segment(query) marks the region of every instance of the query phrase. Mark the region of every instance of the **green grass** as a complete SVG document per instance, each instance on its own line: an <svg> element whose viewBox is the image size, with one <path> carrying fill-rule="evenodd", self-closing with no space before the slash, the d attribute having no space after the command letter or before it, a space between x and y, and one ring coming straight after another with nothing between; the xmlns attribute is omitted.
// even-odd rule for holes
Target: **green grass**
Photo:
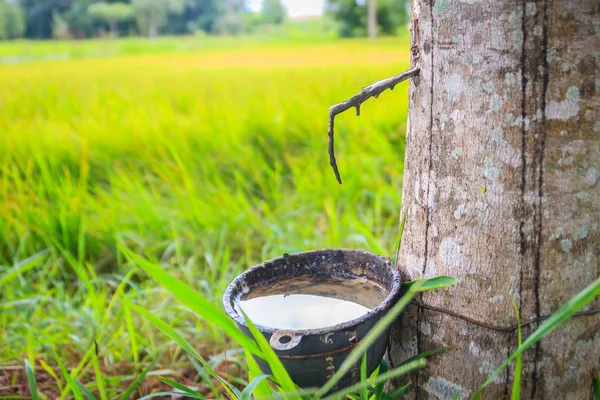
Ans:
<svg viewBox="0 0 600 400"><path fill-rule="evenodd" d="M223 386L230 399L242 399L245 392L250 391L261 383L259 371L252 355L259 357L267 363L272 373L272 387L267 383L260 388L260 398L284 398L293 400L332 399L354 399L356 393L360 393L362 400L380 400L389 398L382 391L382 385L389 380L426 366L425 357L447 349L443 348L423 352L403 362L392 370L388 371L383 362L379 371L372 376L367 376L366 352L398 318L400 314L420 292L447 287L454 284L455 280L449 277L439 277L414 281L404 285L404 294L398 301L371 329L346 358L337 370L321 388L303 388L298 390L280 360L263 335L245 315L246 324L255 341L250 341L238 331L232 331L227 327L229 320L224 312L207 307L200 293L195 292L189 285L166 273L159 267L123 248L124 254L141 268L194 312L208 322L219 327L246 352L250 375L255 376L242 391L228 390L228 385L222 380ZM207 364L196 351L175 329L142 308L135 307L136 311L141 314L157 328L169 337L190 355L198 360L208 368ZM362 360L361 381L331 394L340 379ZM198 393L184 386L183 390L193 397ZM182 388L180 383L175 383L171 387ZM212 370L211 374L220 379ZM375 396L370 396L371 391Z"/></svg>
<svg viewBox="0 0 600 400"><path fill-rule="evenodd" d="M269 48L275 50L283 48L296 48L334 45L338 48L344 47L344 41L337 39L337 28L333 22L326 19L317 18L312 20L298 21L288 21L284 24L268 27L257 27L253 33L240 36L209 36L205 34L185 37L171 37L161 36L151 41L143 37L124 37L117 40L109 38L94 40L64 41L58 40L50 40L39 42L24 40L17 40L0 43L0 65L24 62L122 56L127 55L178 53L182 54L201 51L222 52L243 49L255 50ZM394 47L408 40L408 29L399 28L400 41L396 38L380 38L376 47ZM347 42L349 48L355 48L355 41L351 40Z"/></svg>
<svg viewBox="0 0 600 400"><path fill-rule="evenodd" d="M260 35L233 37L190 36L184 37L160 37L151 41L143 37L127 37L116 40L110 38L94 40L70 41L51 40L40 42L25 40L18 40L2 43L0 47L0 64L11 64L21 62L62 60L71 59L113 57L117 56L130 55L177 53L188 53L200 51L207 51L218 52L245 49L295 47L313 44L325 44L334 42L334 39L321 34L315 38L311 37L287 38L282 38L271 35L267 37Z"/></svg>
<svg viewBox="0 0 600 400"><path fill-rule="evenodd" d="M400 206L407 101L406 86L365 103L360 119L348 113L338 117L336 144L344 185L338 186L328 164L326 126L328 107L353 95L365 85L408 68L408 39L299 42L288 47L278 43L240 45L227 38L223 47L204 45L203 38L167 39L154 45L134 38L110 44L125 47L139 43L140 51L120 51L113 57L36 62L0 66L0 354L0 366L23 366L26 357L37 374L45 374L48 380L36 382L40 398L56 389L66 398L75 382L83 382L88 389L109 398L126 390L136 376L160 355L159 367L175 378L184 371L201 374L181 351L131 308L135 304L167 322L210 363L233 369L243 356L224 353L234 347L219 329L205 323L153 283L120 252L117 242L147 257L219 307L222 291L236 274L259 261L286 253L326 247L350 247L392 256ZM67 46L61 42L37 43L1 43L0 55L18 54L22 45L32 54L52 54L51 46ZM103 48L106 42L79 42L86 52ZM56 366L53 348L69 372L69 380Z"/></svg>
<svg viewBox="0 0 600 400"><path fill-rule="evenodd" d="M394 256L402 178L407 99L406 85L367 103L360 119L348 113L338 117L336 145L345 185L338 186L328 164L326 129L327 109L373 81L405 70L408 66L408 39L404 38L365 41L298 40L288 45L255 37L241 42L231 39L165 38L153 43L139 39L105 42L16 42L0 44L0 57L30 54L15 65L0 65L0 398L124 398L177 389L195 398L218 397L246 398L293 390L286 374L266 344L243 337L219 309L221 293L235 275L258 262L284 253L327 247L349 247ZM600 278L562 306L519 345L476 392L474 399L514 360L516 377L520 376L520 356L600 294ZM406 294L374 328L323 388L302 394L325 397L338 379L361 359L368 344L392 322L417 292L447 286L449 278L442 277L405 285ZM334 396L396 398L408 390L408 384L389 395L380 392L384 381L425 365L425 358L447 348L428 350L390 371L382 364L379 373ZM275 376L266 378L252 360L245 375L244 355L254 354L270 362ZM37 55L60 54L65 48L71 60L37 62ZM519 398L520 380L515 379L512 398ZM594 394L600 393L598 377L594 379ZM166 287L157 287L148 274ZM106 45L118 50L102 53Z"/></svg>

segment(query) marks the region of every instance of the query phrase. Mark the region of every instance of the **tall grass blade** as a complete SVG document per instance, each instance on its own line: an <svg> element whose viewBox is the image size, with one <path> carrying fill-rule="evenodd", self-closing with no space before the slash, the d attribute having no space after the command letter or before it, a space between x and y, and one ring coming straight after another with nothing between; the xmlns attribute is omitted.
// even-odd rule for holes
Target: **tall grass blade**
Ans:
<svg viewBox="0 0 600 400"><path fill-rule="evenodd" d="M60 380L53 369L43 360L41 358L39 361L43 369L54 379L57 384L57 386L61 392L63 391L63 387Z"/></svg>
<svg viewBox="0 0 600 400"><path fill-rule="evenodd" d="M456 280L454 278L447 276L441 276L433 278L427 279L423 279L407 282L402 284L402 290L407 290L414 285L418 284L419 286L418 292L423 292L433 290L450 286L454 284Z"/></svg>
<svg viewBox="0 0 600 400"><path fill-rule="evenodd" d="M92 364L96 380L96 383L101 400L108 400L105 389L104 376L102 372L98 358L98 352L99 354L98 346L96 342L94 342L94 351L92 355Z"/></svg>
<svg viewBox="0 0 600 400"><path fill-rule="evenodd" d="M399 366L410 363L414 361L419 359L428 357L435 354L451 349L453 348L451 347L441 347L439 348L433 349L422 352L404 361L397 366Z"/></svg>
<svg viewBox="0 0 600 400"><path fill-rule="evenodd" d="M367 389L374 395L370 397L370 400L391 400L391 399L388 394L381 392L382 393L377 393L377 389L375 387L371 386ZM385 382L381 383L376 386L385 386Z"/></svg>
<svg viewBox="0 0 600 400"><path fill-rule="evenodd" d="M165 399L166 398L176 398L180 397L187 398L192 398L196 399L207 400L207 398L198 394L192 395L193 394L172 391L170 392L160 392L149 394L139 398L138 400L150 399L151 398L156 398L156 397Z"/></svg>
<svg viewBox="0 0 600 400"><path fill-rule="evenodd" d="M87 291L90 298L96 298L96 292L91 280L90 276L84 265L79 264L79 262L74 257L69 250L64 247L59 241L54 238L49 239L56 248L61 251L62 255L73 270L76 274L78 278L85 286Z"/></svg>
<svg viewBox="0 0 600 400"><path fill-rule="evenodd" d="M95 396L80 382L77 380L74 381L84 396L86 400L97 400Z"/></svg>
<svg viewBox="0 0 600 400"><path fill-rule="evenodd" d="M201 361L203 365L207 365L205 361L186 339L185 339L175 330L172 327L162 320L146 310L130 302L129 307L149 321L153 326L161 331L165 334L179 346L189 354Z"/></svg>
<svg viewBox="0 0 600 400"><path fill-rule="evenodd" d="M473 395L472 399L477 399L483 391L495 378L501 371L509 365L512 361L526 350L532 346L568 320L574 313L578 311L590 302L600 294L600 278L599 278L564 304L551 316L540 325L538 329L529 336L516 350L513 354L498 367Z"/></svg>
<svg viewBox="0 0 600 400"><path fill-rule="evenodd" d="M395 245L394 249L394 253L391 260L392 265L396 265L399 254L402 238L406 220L406 213L403 213L400 224L399 230L397 236Z"/></svg>
<svg viewBox="0 0 600 400"><path fill-rule="evenodd" d="M121 299L123 295L128 284L131 284L133 276L136 274L137 270L135 269L130 269L124 277L121 278L118 286L111 298L108 305L105 310L102 320L103 321L107 320L112 315L111 312L113 308Z"/></svg>
<svg viewBox="0 0 600 400"><path fill-rule="evenodd" d="M384 384L383 382L379 384L378 384L375 389L375 400L382 400L383 396ZM386 373L389 369L389 364L387 360L383 359L380 364L379 368L378 369L378 375L380 375Z"/></svg>
<svg viewBox="0 0 600 400"><path fill-rule="evenodd" d="M242 313L250 331L262 353L265 360L268 364L270 368L274 378L279 386L286 392L291 393L296 390L296 386L281 362L277 355L271 347L264 336L256 327L243 311ZM293 400L299 397L291 397Z"/></svg>
<svg viewBox="0 0 600 400"><path fill-rule="evenodd" d="M262 375L255 376L250 382L244 389L240 398L240 400L250 400L252 399L252 395L257 388L259 387L261 383L266 383L266 381L265 380L271 375L260 374ZM258 399L261 396L257 396Z"/></svg>
<svg viewBox="0 0 600 400"><path fill-rule="evenodd" d="M233 398L240 392L216 374L210 366L185 338L184 338L174 329L162 320L146 310L130 302L129 307L144 317L155 327L165 334L185 351L199 361L209 374L219 381L226 392Z"/></svg>
<svg viewBox="0 0 600 400"><path fill-rule="evenodd" d="M149 275L168 290L184 304L199 315L206 321L215 325L222 329L227 335L241 346L257 356L261 357L261 352L253 341L241 332L230 318L216 307L210 302L190 287L147 260L133 253L121 245L120 249L127 258L133 261Z"/></svg>
<svg viewBox="0 0 600 400"><path fill-rule="evenodd" d="M91 355L95 353L95 348L94 344L92 344L80 360L76 367L72 369L70 374L73 378L73 380L77 379L85 367L88 361L91 357ZM61 393L60 400L65 399L68 392L63 391ZM64 389L68 391L68 387Z"/></svg>
<svg viewBox="0 0 600 400"><path fill-rule="evenodd" d="M389 398L392 400L398 399L399 398L407 391L410 386L411 382L409 381L408 383L391 393L389 394Z"/></svg>
<svg viewBox="0 0 600 400"><path fill-rule="evenodd" d="M361 382L363 382L367 380L367 358L366 353L363 353L363 355L361 363L360 372ZM369 392L368 387L364 387L360 389L360 396L361 400L368 400Z"/></svg>
<svg viewBox="0 0 600 400"><path fill-rule="evenodd" d="M158 379L162 382L186 394L188 394L194 396L198 394L197 392L190 388L182 384L177 382L170 379L159 376Z"/></svg>
<svg viewBox="0 0 600 400"><path fill-rule="evenodd" d="M214 398L217 398L219 394L218 390L213 383L210 375L205 368L198 363L192 356L188 356L188 358L192 364L195 368L198 374L202 379L208 386Z"/></svg>
<svg viewBox="0 0 600 400"><path fill-rule="evenodd" d="M518 355L516 358L515 365L513 385L511 396L511 400L520 400L521 379L522 371L522 355ZM522 333L520 315L519 310L517 304L513 301L512 303L515 313L517 321L518 347L522 346Z"/></svg>
<svg viewBox="0 0 600 400"><path fill-rule="evenodd" d="M25 273L32 269L41 263L44 259L44 257L49 251L45 250L20 262L16 264L11 268L6 271L0 278L0 287L4 284L18 275Z"/></svg>
<svg viewBox="0 0 600 400"><path fill-rule="evenodd" d="M24 361L25 363L25 367L28 384L32 399L33 400L37 400L39 399L39 395L38 393L36 380L34 371L28 359L26 357Z"/></svg>
<svg viewBox="0 0 600 400"><path fill-rule="evenodd" d="M133 324L133 321L130 309L129 308L129 302L125 301L123 304L123 309L125 317L125 323L129 338L131 355L135 366L139 363L139 352L136 335L137 334Z"/></svg>
<svg viewBox="0 0 600 400"><path fill-rule="evenodd" d="M68 385L76 400L84 400L81 392L75 381L62 362L53 348L52 350L53 354L56 361Z"/></svg>
<svg viewBox="0 0 600 400"><path fill-rule="evenodd" d="M128 400L131 395L139 386L146 376L158 362L159 358L157 357L154 361L143 370L134 380L123 393L120 397L120 400Z"/></svg>
<svg viewBox="0 0 600 400"><path fill-rule="evenodd" d="M454 278L446 277L437 277L439 278L426 279L414 281L407 287L407 291L400 299L375 325L348 356L337 371L322 388L318 391L317 395L322 396L333 388L350 370L360 359L362 355L387 329L396 320L399 315L410 303L419 292L449 286L455 282Z"/></svg>
<svg viewBox="0 0 600 400"><path fill-rule="evenodd" d="M358 392L364 387L372 386L406 374L417 369L425 367L426 363L426 359L420 359L406 365L399 367L373 378L369 378L366 380L350 386L326 397L322 400L330 400L342 398L348 394Z"/></svg>
<svg viewBox="0 0 600 400"><path fill-rule="evenodd" d="M362 355L377 339L393 322L412 300L416 296L417 292L414 288L419 286L412 286L408 291L372 329L367 335L355 348L348 356L336 372L317 393L318 398L329 392L352 368L360 359Z"/></svg>
<svg viewBox="0 0 600 400"><path fill-rule="evenodd" d="M249 380L252 381L257 377L263 374L258 364L254 358L253 358L252 354L245 350L245 356L249 371ZM253 391L256 398L266 398L272 395L272 391L267 381L261 380L258 385Z"/></svg>
<svg viewBox="0 0 600 400"><path fill-rule="evenodd" d="M593 382L592 381L593 386L593 390L594 400L600 400L600 379L597 368L594 373Z"/></svg>
<svg viewBox="0 0 600 400"><path fill-rule="evenodd" d="M26 335L26 345L27 359L30 360L34 360L34 364L32 366L30 363L30 367L35 377L35 363L36 355L35 357L36 351L36 339L34 336L34 329L28 329ZM35 313L37 310L33 312Z"/></svg>

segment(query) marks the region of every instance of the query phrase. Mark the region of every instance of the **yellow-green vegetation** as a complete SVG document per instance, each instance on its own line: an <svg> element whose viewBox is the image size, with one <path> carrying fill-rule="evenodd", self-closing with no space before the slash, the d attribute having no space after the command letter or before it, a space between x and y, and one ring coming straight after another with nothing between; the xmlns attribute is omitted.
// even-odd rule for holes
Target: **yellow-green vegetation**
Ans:
<svg viewBox="0 0 600 400"><path fill-rule="evenodd" d="M131 310L139 305L166 321L207 357L232 348L219 331L204 324L122 255L118 243L154 261L217 304L226 285L240 271L264 259L291 252L327 247L349 247L392 255L399 218L407 102L406 83L363 105L359 119L350 112L336 118L336 148L344 185L338 186L328 163L326 128L328 106L350 97L371 82L408 69L408 39L303 42L288 46L274 43L237 46L229 38L225 47L197 45L188 37L180 48L172 38L167 46L113 56L0 65L0 366L23 366L26 357L38 372L56 365L53 349L78 381L90 384L90 390L112 394L161 355L160 365L176 374L190 361L145 319ZM36 43L0 45L0 55L24 55L13 50L21 45L34 50ZM108 377L99 388L94 377L99 369ZM68 382L54 369L56 376L65 395ZM93 49L96 42L84 42L86 49Z"/></svg>

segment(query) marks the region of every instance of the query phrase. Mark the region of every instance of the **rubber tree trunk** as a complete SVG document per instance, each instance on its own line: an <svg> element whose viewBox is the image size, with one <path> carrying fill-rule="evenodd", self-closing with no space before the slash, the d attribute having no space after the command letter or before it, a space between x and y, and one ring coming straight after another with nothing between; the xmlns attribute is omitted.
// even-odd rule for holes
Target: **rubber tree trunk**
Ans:
<svg viewBox="0 0 600 400"><path fill-rule="evenodd" d="M489 324L507 326L517 323L511 301L517 303L522 320L550 314L600 275L600 3L594 0L549 0L532 2L509 0L455 1L439 0L414 0L412 30L413 54L411 63L420 65L420 76L411 81L402 213L407 215L398 264L410 279L448 274L458 279L454 288L424 294L421 301ZM391 339L390 356L393 364L422 351L448 345L454 349L433 357L426 368L412 377L415 399L436 399L467 398L516 347L516 333L497 332L441 313L415 307L407 311ZM592 399L592 369L600 367L600 315L574 318L524 355L522 399ZM498 399L509 397L513 371L512 365L485 391L483 398ZM529 335L537 326L532 323L523 333ZM590 307L600 307L597 300Z"/></svg>
<svg viewBox="0 0 600 400"><path fill-rule="evenodd" d="M368 35L371 40L377 38L378 29L377 24L377 13L376 0L367 0L368 26Z"/></svg>

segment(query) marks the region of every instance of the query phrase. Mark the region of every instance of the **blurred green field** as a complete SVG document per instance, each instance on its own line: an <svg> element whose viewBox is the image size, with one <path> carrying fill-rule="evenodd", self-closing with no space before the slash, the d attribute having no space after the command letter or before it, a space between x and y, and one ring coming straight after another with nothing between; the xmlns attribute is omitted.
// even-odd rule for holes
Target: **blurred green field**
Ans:
<svg viewBox="0 0 600 400"><path fill-rule="evenodd" d="M164 336L126 306L128 301L142 306L183 332L201 353L220 363L230 346L219 333L180 306L141 271L127 263L116 247L118 242L154 260L217 303L230 280L241 271L265 259L291 252L327 247L358 248L390 256L397 231L402 178L407 101L406 84L364 104L359 119L350 112L337 117L337 153L344 184L339 187L328 164L326 127L328 106L348 98L373 81L399 73L408 68L409 44L407 36L394 39L302 42L290 46L279 43L239 45L226 38L225 47L194 45L194 39L166 39L164 47L147 47L138 39L141 51L116 51L109 57L84 57L59 61L12 60L13 64L0 65L0 396L13 392L25 357L35 361L39 372L56 364L49 350L55 347L76 378L96 390L90 356L96 345L113 394L147 363L160 356L160 366L175 375L189 367L189 361ZM0 44L0 55L51 54L42 44ZM87 51L102 50L106 43L82 42ZM59 379L63 397L67 397L66 385ZM49 378L49 393L58 385Z"/></svg>

